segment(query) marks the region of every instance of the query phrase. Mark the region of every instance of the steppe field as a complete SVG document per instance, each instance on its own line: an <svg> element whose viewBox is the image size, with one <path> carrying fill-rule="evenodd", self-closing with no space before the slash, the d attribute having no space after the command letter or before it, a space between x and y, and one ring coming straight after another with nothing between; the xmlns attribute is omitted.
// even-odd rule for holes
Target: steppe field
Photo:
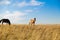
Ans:
<svg viewBox="0 0 60 40"><path fill-rule="evenodd" d="M38 25L33 25L35 26L28 25L24 25L22 24L18 25L14 24L16 25L9 25L11 26L7 25L0 25L0 40L60 40L60 24L49 24L43 25L45 24L41 25L42 24Z"/></svg>

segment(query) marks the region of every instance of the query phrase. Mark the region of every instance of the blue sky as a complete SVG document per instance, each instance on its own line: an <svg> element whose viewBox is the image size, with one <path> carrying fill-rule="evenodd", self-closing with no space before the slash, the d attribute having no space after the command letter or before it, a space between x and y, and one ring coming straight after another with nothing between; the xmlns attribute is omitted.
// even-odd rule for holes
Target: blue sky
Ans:
<svg viewBox="0 0 60 40"><path fill-rule="evenodd" d="M29 20L32 18L36 18L37 19L36 24L60 24L60 0L0 0L0 19L6 18L7 20L7 18L12 22L10 23L17 24L28 24Z"/></svg>

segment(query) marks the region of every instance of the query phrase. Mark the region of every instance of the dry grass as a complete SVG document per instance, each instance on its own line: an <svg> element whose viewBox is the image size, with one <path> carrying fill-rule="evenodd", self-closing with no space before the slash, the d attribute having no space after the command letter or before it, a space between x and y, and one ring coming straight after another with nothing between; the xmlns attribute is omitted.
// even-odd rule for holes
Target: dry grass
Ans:
<svg viewBox="0 0 60 40"><path fill-rule="evenodd" d="M0 40L60 40L60 25L37 25L33 26L25 25L10 25L12 26L6 25L0 25Z"/></svg>

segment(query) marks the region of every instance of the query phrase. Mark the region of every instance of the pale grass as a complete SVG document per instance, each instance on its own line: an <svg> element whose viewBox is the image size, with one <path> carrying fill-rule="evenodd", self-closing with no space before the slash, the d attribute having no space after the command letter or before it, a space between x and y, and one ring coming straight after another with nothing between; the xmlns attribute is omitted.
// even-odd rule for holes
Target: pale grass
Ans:
<svg viewBox="0 0 60 40"><path fill-rule="evenodd" d="M18 25L14 24L16 25L9 25L11 26L7 25L0 25L0 40L60 40L60 24L50 25L51 24L45 25L32 25L34 26L28 25L24 25L22 24Z"/></svg>

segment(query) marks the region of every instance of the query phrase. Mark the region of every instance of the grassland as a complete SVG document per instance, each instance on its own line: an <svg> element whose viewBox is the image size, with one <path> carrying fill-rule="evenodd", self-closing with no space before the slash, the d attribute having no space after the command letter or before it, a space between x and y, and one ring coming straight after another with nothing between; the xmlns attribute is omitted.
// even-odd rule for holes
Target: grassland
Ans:
<svg viewBox="0 0 60 40"><path fill-rule="evenodd" d="M0 40L60 40L60 25L56 24L57 25L37 25L33 26L29 25L9 25L11 26L7 25L0 25Z"/></svg>

